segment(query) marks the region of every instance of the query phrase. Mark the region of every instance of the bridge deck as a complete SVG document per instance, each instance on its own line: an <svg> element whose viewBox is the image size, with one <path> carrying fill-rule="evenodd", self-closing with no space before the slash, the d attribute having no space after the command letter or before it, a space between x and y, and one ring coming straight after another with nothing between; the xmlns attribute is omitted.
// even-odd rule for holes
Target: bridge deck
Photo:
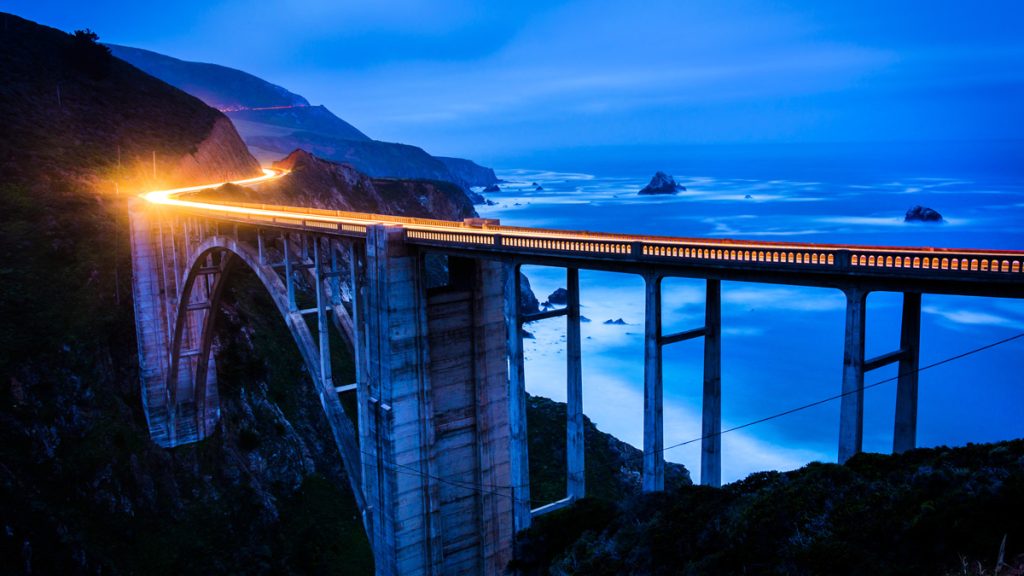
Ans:
<svg viewBox="0 0 1024 576"><path fill-rule="evenodd" d="M173 199L161 203L191 214L223 222L249 224L267 228L295 229L329 235L364 238L367 226L384 224L403 228L407 243L448 252L472 252L476 257L515 258L525 263L558 265L626 272L641 272L654 269L663 274L744 281L834 287L858 283L871 290L922 291L940 293L1024 298L1024 251L873 246L651 236L505 226L486 219L471 219L461 222L249 203L222 203Z"/></svg>

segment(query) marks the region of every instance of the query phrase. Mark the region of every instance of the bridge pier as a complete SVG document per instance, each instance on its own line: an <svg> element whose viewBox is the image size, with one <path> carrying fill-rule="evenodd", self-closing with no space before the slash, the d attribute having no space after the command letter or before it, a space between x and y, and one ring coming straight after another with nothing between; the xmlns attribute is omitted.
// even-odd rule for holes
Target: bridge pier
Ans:
<svg viewBox="0 0 1024 576"><path fill-rule="evenodd" d="M703 382L701 471L700 481L702 485L717 487L721 486L721 324L721 284L719 280L709 278L706 285Z"/></svg>
<svg viewBox="0 0 1024 576"><path fill-rule="evenodd" d="M510 481L512 489L514 528L517 533L530 527L532 518L530 494L524 357L523 350L523 330L520 306L521 289L520 278L520 266L514 262L507 262L505 266L505 284L504 299L507 340L509 401L510 447Z"/></svg>
<svg viewBox="0 0 1024 576"><path fill-rule="evenodd" d="M866 305L867 291L859 288L846 289L847 304L843 380L840 414L840 427L838 461L842 463L863 450L864 386L865 373L898 362L896 405L894 421L893 452L897 453L912 449L916 446L921 299L920 293L904 292L902 307L900 349L868 359L864 358Z"/></svg>
<svg viewBox="0 0 1024 576"><path fill-rule="evenodd" d="M579 270L575 268L567 268L567 326L566 330L567 350L567 497L571 502L585 497L585 453L581 343Z"/></svg>
<svg viewBox="0 0 1024 576"><path fill-rule="evenodd" d="M840 419L838 461L843 463L855 454L862 451L863 431L863 393L865 366L865 328L867 291L855 287L845 290L846 304L843 373L842 384L842 396L840 400Z"/></svg>
<svg viewBox="0 0 1024 576"><path fill-rule="evenodd" d="M422 253L406 244L402 227L377 225L367 227L367 294L363 316L367 343L363 373L366 404L360 405L364 488L372 527L372 538L377 574L501 574L511 557L514 525L513 501L506 487L512 483L510 404L504 315L502 304L505 286L502 265L487 261L449 258L449 284L427 290Z"/></svg>
<svg viewBox="0 0 1024 576"><path fill-rule="evenodd" d="M649 274L645 276L645 325L644 348L644 429L642 488L644 492L664 491L664 456L663 401L661 319L662 300L661 295L661 276Z"/></svg>
<svg viewBox="0 0 1024 576"><path fill-rule="evenodd" d="M899 453L916 448L917 415L918 407L918 382L921 312L921 293L904 293L902 311L900 348L903 353L899 361L899 374L898 378L894 428L893 453Z"/></svg>
<svg viewBox="0 0 1024 576"><path fill-rule="evenodd" d="M667 335L662 334L662 314L661 276L647 275L645 279L645 349L644 371L645 379L644 444L644 463L642 489L647 492L664 490L663 367L663 346L699 337L704 337L704 354L702 399L701 485L720 487L721 479L721 284L716 278L706 280L705 322L702 327Z"/></svg>

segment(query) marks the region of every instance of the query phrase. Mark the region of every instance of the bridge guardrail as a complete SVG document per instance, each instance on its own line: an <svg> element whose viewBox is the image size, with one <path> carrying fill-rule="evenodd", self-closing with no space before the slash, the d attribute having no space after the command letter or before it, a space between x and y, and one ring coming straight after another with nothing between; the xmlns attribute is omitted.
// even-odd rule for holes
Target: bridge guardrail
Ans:
<svg viewBox="0 0 1024 576"><path fill-rule="evenodd" d="M476 220L470 223L310 208L294 208L263 204L242 203L231 206L288 214L259 214L192 208L180 208L201 217L361 237L365 236L367 226L380 223L402 225L410 242L437 246L466 247L477 250L489 248L504 253L578 255L602 258L676 262L713 263L725 265L769 265L781 268L894 275L940 274L947 277L977 276L991 278L1024 274L1024 252L936 248L862 247L853 245L784 243L723 239L678 238L495 225L485 220Z"/></svg>

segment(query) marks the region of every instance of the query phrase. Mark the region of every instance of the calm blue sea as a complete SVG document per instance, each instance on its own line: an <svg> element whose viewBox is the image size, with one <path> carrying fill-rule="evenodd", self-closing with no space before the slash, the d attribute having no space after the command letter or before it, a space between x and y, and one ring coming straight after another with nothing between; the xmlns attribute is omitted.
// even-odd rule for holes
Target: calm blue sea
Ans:
<svg viewBox="0 0 1024 576"><path fill-rule="evenodd" d="M670 148L621 147L550 151L505 160L500 171L502 192L487 195L497 205L479 208L482 215L513 225L684 236L893 245L1024 249L1024 143L956 144L693 146ZM839 291L743 283L723 283L723 429L839 393L845 300ZM583 271L581 275L583 315L592 321L584 325L584 411L599 427L637 446L642 446L642 369L643 283L637 276ZM920 374L919 445L931 447L1024 437L1024 339ZM723 441L723 481L736 480L761 469L792 469L813 460L835 461L838 431L838 401L724 436ZM1024 330L1024 301L925 295L923 304L921 364L925 365ZM698 340L669 346L665 354L666 446L699 437L702 343ZM537 337L527 342L527 389L532 393L565 400L564 320L550 319L528 327ZM700 326L703 316L703 282L679 279L664 283L666 332ZM868 357L898 347L900 295L874 293L868 300ZM885 453L891 449L895 383L866 391L865 450ZM688 189L672 197L639 197L636 193L658 169L671 174ZM564 270L529 267L526 271L540 300L564 283ZM917 203L938 210L948 221L943 224L903 223L904 212ZM666 457L699 471L699 442L667 451ZM867 374L867 384L895 375L895 366ZM607 325L603 322L620 317L627 325Z"/></svg>

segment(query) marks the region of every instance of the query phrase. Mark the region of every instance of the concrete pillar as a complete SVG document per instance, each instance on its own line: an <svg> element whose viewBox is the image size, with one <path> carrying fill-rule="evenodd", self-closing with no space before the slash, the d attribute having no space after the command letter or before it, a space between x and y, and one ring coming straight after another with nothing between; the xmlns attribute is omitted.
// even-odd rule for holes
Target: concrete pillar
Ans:
<svg viewBox="0 0 1024 576"><path fill-rule="evenodd" d="M569 268L567 272L567 457L567 496L574 501L585 496L585 452L581 353L580 301L579 284L579 269Z"/></svg>
<svg viewBox="0 0 1024 576"><path fill-rule="evenodd" d="M704 346L704 368L702 426L701 485L719 487L721 483L721 298L721 284L719 280L707 279Z"/></svg>
<svg viewBox="0 0 1024 576"><path fill-rule="evenodd" d="M364 489L374 531L372 538L377 575L422 574L432 566L430 535L428 449L424 431L431 416L423 412L427 376L423 364L425 329L422 320L422 299L418 260L405 243L403 229L393 226L375 225L367 227L367 283L369 287L365 319L368 342L366 362L367 428L360 431Z"/></svg>
<svg viewBox="0 0 1024 576"><path fill-rule="evenodd" d="M517 533L529 527L531 522L531 513L525 389L525 372L523 352L523 338L519 307L520 295L519 266L511 262L505 265L505 292L504 297L507 332L509 373L509 412L511 465L510 480L512 488L514 528Z"/></svg>
<svg viewBox="0 0 1024 576"><path fill-rule="evenodd" d="M328 304L324 292L324 264L321 252L321 239L313 237L314 278L316 298L319 353L320 373L323 390L333 390L333 372L331 362L328 320L327 314Z"/></svg>
<svg viewBox="0 0 1024 576"><path fill-rule="evenodd" d="M918 405L918 381L921 313L921 293L904 293L901 328L901 341L900 346L902 353L899 365L895 415L893 453L899 453L916 448L917 413Z"/></svg>
<svg viewBox="0 0 1024 576"><path fill-rule="evenodd" d="M508 382L506 351L507 343L504 310L504 270L500 263L449 257L450 283L427 290L427 313L430 387L429 402L433 420L431 455L434 476L445 480L432 483L438 505L431 525L436 526L434 552L436 574L501 574L511 557L513 537L512 501L508 490L510 465L509 457Z"/></svg>
<svg viewBox="0 0 1024 576"><path fill-rule="evenodd" d="M862 451L863 427L863 401L866 303L867 292L859 288L851 288L846 291L847 302L845 328L844 359L840 416L838 462L843 463L855 454Z"/></svg>
<svg viewBox="0 0 1024 576"><path fill-rule="evenodd" d="M644 442L642 488L644 492L664 491L664 459L662 363L661 336L661 278L652 274L645 276L645 329L644 352Z"/></svg>
<svg viewBox="0 0 1024 576"><path fill-rule="evenodd" d="M290 244L288 234L286 233L282 235L282 246L285 268L285 278L287 293L289 307L289 311L294 312L297 310L291 256Z"/></svg>

